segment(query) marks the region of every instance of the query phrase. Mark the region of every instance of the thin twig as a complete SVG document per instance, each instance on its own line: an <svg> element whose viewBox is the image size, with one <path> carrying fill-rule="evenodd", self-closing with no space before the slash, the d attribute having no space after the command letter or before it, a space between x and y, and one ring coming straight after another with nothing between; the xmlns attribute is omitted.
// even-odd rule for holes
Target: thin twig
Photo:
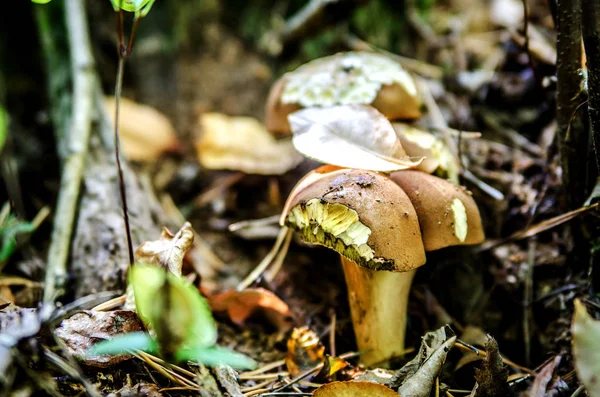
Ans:
<svg viewBox="0 0 600 397"><path fill-rule="evenodd" d="M253 282L257 280L272 262L277 255L281 248L281 247L285 240L287 235L292 232L286 227L282 227L282 228L272 248L263 259L247 277L238 285L236 289L240 291L250 286Z"/></svg>
<svg viewBox="0 0 600 397"><path fill-rule="evenodd" d="M114 140L115 156L118 174L118 179L120 195L122 203L124 220L127 242L129 261L131 267L134 262L134 253L129 221L126 191L120 157L119 121L120 101L122 86L123 75L125 59L120 51L115 89L115 111L114 134Z"/></svg>
<svg viewBox="0 0 600 397"><path fill-rule="evenodd" d="M275 368L285 365L285 360L282 359L265 365L252 371L247 372L240 374L239 378L242 379L247 379L246 376L250 376L260 374L268 371Z"/></svg>
<svg viewBox="0 0 600 397"><path fill-rule="evenodd" d="M85 163L85 158L87 153L93 115L93 103L95 80L95 76L93 71L94 63L88 32L88 27L85 9L85 3L79 0L66 0L65 11L71 57L71 66L73 78L73 99L69 132L63 132L69 143L69 153L65 159L55 214L54 223L50 247L48 252L43 299L43 303L50 303L59 296L63 294L67 275L67 262L70 252L71 239Z"/></svg>
<svg viewBox="0 0 600 397"><path fill-rule="evenodd" d="M531 357L531 333L532 311L531 305L533 301L533 276L535 263L536 245L535 239L530 239L528 246L528 255L525 276L524 290L523 325L523 329L525 365L529 366Z"/></svg>

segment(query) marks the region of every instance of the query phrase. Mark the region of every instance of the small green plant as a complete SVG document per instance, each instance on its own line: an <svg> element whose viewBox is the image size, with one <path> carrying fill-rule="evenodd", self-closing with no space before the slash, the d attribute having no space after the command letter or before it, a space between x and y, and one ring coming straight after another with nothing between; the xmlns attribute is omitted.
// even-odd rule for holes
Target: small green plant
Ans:
<svg viewBox="0 0 600 397"><path fill-rule="evenodd" d="M184 279L156 266L136 264L130 269L129 280L134 292L137 312L150 333L137 332L122 335L98 344L89 352L93 355L122 354L137 350L160 355L167 360L176 362L187 361L197 362L210 366L222 363L238 369L248 369L256 366L255 361L244 355L216 345L217 339L217 328L208 304L198 291Z"/></svg>
<svg viewBox="0 0 600 397"><path fill-rule="evenodd" d="M6 202L0 211L0 272L15 251L17 246L17 236L29 234L35 231L39 225L48 214L48 209L46 208L42 209L31 222L23 221L10 213L10 205Z"/></svg>
<svg viewBox="0 0 600 397"><path fill-rule="evenodd" d="M155 0L110 0L116 12L117 11L121 10L129 12L134 12L136 17L142 17L146 15L150 10Z"/></svg>

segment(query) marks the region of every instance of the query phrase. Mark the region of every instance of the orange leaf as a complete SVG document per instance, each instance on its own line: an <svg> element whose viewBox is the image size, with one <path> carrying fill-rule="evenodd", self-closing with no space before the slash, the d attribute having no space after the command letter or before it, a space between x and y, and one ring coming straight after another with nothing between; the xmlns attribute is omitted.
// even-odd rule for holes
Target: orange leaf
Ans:
<svg viewBox="0 0 600 397"><path fill-rule="evenodd" d="M290 328L292 315L287 304L284 302L272 292L262 288L256 288L254 289L246 289L242 291L229 291L209 297L208 299L212 310L218 312L226 311L231 321L242 326L250 317L260 313L273 325L280 331L284 331Z"/></svg>
<svg viewBox="0 0 600 397"><path fill-rule="evenodd" d="M316 333L307 327L295 328L287 342L287 353L285 361L288 371L292 377L296 377L306 370L324 362L324 353L325 349Z"/></svg>

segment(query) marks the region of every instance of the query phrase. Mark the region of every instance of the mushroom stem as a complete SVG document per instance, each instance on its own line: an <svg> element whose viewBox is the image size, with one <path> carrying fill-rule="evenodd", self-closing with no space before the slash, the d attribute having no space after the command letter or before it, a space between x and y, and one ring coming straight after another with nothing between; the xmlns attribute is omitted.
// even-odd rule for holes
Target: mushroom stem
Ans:
<svg viewBox="0 0 600 397"><path fill-rule="evenodd" d="M405 272L373 271L358 265L342 256L341 260L347 285L350 307L358 349L365 352L361 356L361 363L368 366L386 361L403 353L406 325L408 297L412 281L416 270Z"/></svg>

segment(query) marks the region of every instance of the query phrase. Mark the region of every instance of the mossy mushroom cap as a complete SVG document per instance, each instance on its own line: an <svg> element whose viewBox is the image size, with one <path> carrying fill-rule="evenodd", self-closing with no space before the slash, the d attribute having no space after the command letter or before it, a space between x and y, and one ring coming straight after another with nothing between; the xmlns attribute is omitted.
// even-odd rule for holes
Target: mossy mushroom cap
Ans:
<svg viewBox="0 0 600 397"><path fill-rule="evenodd" d="M351 169L338 169L334 167L326 166L308 173L295 187L288 198L280 222L298 231L302 239L309 243L323 245L333 249L356 264L372 270L384 270L400 272L410 271L424 264L426 260L417 214L409 198L398 185L385 175L370 171Z"/></svg>
<svg viewBox="0 0 600 397"><path fill-rule="evenodd" d="M468 191L445 180L423 172L410 170L404 170L392 173L390 177L409 197L417 213L423 238L423 243L426 251L431 251L455 245L471 245L481 243L485 238L478 208Z"/></svg>
<svg viewBox="0 0 600 397"><path fill-rule="evenodd" d="M359 104L371 105L390 120L403 119L415 119L421 116L421 102L414 79L398 63L386 56L370 52L345 52L313 60L282 76L272 87L266 107L265 124L268 130L276 135L288 135L292 132L286 116L297 110L308 107L328 107L336 105Z"/></svg>

